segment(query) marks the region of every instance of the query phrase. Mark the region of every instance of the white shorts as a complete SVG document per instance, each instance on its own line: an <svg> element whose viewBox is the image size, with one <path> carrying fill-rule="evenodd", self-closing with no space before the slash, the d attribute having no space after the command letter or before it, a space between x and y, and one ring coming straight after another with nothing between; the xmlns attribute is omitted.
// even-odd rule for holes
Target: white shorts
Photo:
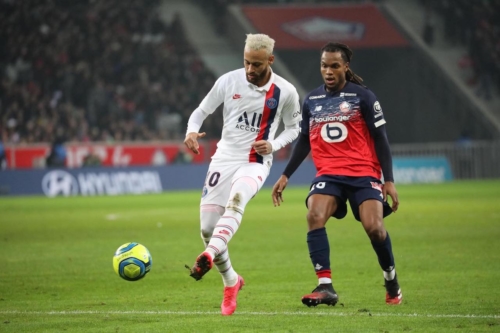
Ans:
<svg viewBox="0 0 500 333"><path fill-rule="evenodd" d="M259 191L267 179L270 170L269 167L259 163L242 163L244 164L226 165L210 165L202 192L201 205L213 204L225 207L229 199L230 191L233 183L238 179L245 176L254 179L258 185L258 189Z"/></svg>

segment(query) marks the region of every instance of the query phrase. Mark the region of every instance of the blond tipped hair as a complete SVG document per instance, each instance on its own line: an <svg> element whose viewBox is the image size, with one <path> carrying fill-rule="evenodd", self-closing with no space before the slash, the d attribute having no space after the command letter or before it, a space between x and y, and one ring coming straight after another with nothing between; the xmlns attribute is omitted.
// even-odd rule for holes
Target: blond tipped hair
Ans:
<svg viewBox="0 0 500 333"><path fill-rule="evenodd" d="M266 50L268 55L272 55L275 43L275 40L268 36L269 35L261 34L247 34L247 37L245 43L245 47L256 51L264 49L265 50Z"/></svg>

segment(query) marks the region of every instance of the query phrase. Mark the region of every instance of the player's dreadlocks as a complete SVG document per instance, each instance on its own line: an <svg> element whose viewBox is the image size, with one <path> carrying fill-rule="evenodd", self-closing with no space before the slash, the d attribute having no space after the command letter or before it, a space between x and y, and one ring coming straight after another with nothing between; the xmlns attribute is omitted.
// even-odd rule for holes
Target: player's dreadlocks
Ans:
<svg viewBox="0 0 500 333"><path fill-rule="evenodd" d="M340 52L342 59L346 62L350 63L353 55L353 51L346 45L341 43L337 43L329 42L321 49L321 53L326 52ZM354 83L360 85L364 86L362 83L363 79L355 73L349 68L346 73L346 80Z"/></svg>

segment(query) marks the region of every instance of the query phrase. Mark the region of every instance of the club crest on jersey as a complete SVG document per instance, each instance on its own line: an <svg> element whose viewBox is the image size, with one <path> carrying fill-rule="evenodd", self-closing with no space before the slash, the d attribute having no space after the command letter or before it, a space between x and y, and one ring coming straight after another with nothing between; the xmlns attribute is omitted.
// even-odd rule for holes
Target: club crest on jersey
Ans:
<svg viewBox="0 0 500 333"><path fill-rule="evenodd" d="M382 112L382 109L380 103L377 101L376 101L373 106L375 112L378 112L376 113Z"/></svg>
<svg viewBox="0 0 500 333"><path fill-rule="evenodd" d="M208 192L208 190L206 186L204 186L202 192L202 198L206 196Z"/></svg>
<svg viewBox="0 0 500 333"><path fill-rule="evenodd" d="M351 104L348 102L346 101L342 101L344 102L340 103L339 107L340 111L345 113L350 111L351 109Z"/></svg>
<svg viewBox="0 0 500 333"><path fill-rule="evenodd" d="M276 99L274 98L270 98L266 100L266 106L271 109L277 108L276 107L278 103Z"/></svg>

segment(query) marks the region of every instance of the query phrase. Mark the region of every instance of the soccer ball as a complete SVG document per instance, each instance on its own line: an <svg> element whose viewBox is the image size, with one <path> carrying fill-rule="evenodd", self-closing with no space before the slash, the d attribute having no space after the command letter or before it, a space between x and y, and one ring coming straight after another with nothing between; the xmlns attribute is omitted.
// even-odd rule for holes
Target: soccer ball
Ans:
<svg viewBox="0 0 500 333"><path fill-rule="evenodd" d="M121 245L116 251L113 257L113 267L116 273L122 278L128 281L136 281L142 279L151 270L152 264L152 258L147 248L139 243L133 242Z"/></svg>

